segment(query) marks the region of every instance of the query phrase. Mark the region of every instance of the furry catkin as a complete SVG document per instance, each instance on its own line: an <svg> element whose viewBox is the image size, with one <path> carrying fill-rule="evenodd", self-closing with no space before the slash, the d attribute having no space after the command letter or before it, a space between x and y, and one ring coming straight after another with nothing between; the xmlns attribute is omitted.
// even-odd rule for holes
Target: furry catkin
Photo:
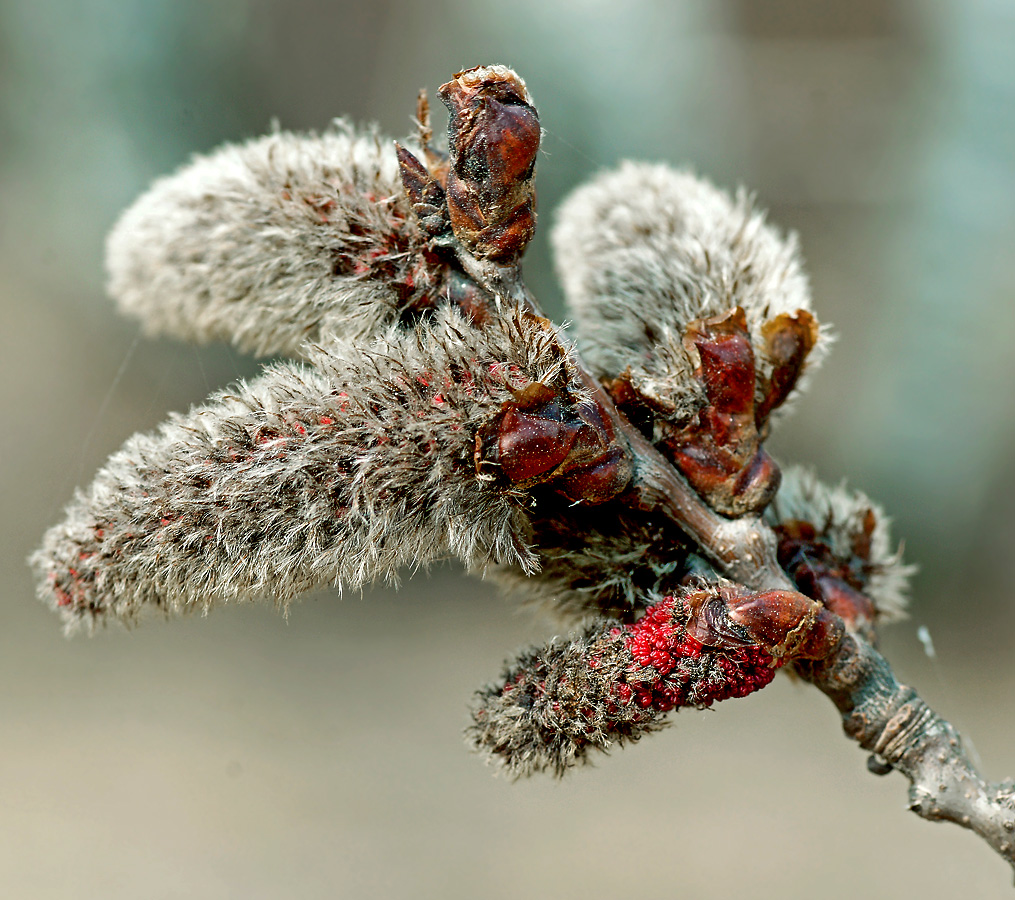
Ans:
<svg viewBox="0 0 1015 900"><path fill-rule="evenodd" d="M471 745L513 777L549 770L559 776L575 765L588 761L589 750L606 750L662 728L666 712L682 707L707 707L719 700L747 695L769 684L779 663L744 635L743 646L720 649L705 646L687 631L691 613L681 596L659 599L636 624L623 626L611 619L597 619L570 640L523 653L504 672L501 682L479 691L467 737Z"/></svg>
<svg viewBox="0 0 1015 900"><path fill-rule="evenodd" d="M627 162L577 189L560 208L552 237L558 271L576 326L582 355L600 377L616 377L630 366L634 382L641 392L673 408L673 419L688 419L701 403L700 386L691 375L696 365L681 342L689 321L719 315L739 306L745 311L760 378L770 370L761 326L781 314L811 309L809 289L794 234L783 238L752 205L749 197L742 191L733 199L706 181L662 165ZM808 369L820 362L829 342L824 332L808 358Z"/></svg>
<svg viewBox="0 0 1015 900"><path fill-rule="evenodd" d="M710 567L692 554L685 535L674 527L666 527L616 503L586 508L579 522L566 515L540 517L540 504L533 511L533 528L538 535L539 575L531 578L516 566L495 566L489 573L512 597L540 610L567 628L574 628L594 616L605 615L628 623L643 611L649 598L674 593L687 575L716 575Z"/></svg>
<svg viewBox="0 0 1015 900"><path fill-rule="evenodd" d="M434 290L434 272L424 263L423 236L403 194L393 145L372 132L358 133L341 120L325 133L302 135L279 131L243 144L227 144L159 180L123 214L107 240L108 289L123 311L141 320L146 330L196 341L225 340L256 354L299 355L302 344L336 334L352 340L375 337L403 308Z"/></svg>
<svg viewBox="0 0 1015 900"><path fill-rule="evenodd" d="M815 529L814 539L830 554L830 559L873 604L879 620L895 620L905 616L909 580L917 568L903 561L901 551L893 542L890 533L890 521L881 507L859 491L848 489L844 484L829 486L819 481L813 471L805 467L796 466L784 469L782 485L776 497L765 513L765 519L778 529L796 522L810 523Z"/></svg>
<svg viewBox="0 0 1015 900"><path fill-rule="evenodd" d="M397 328L366 350L335 342L310 349L314 370L297 364L275 365L257 379L167 422L157 432L132 437L69 507L65 521L50 530L32 560L40 581L40 595L63 613L69 628L111 617L132 621L146 605L177 613L217 602L269 598L282 605L310 588L330 584L356 587L377 578L395 579L401 566L417 567L454 556L472 568L499 561L532 573L536 566L522 494L476 473L475 433L516 391L533 382L569 382L575 378L557 334L526 312L510 312L481 331L472 328L458 311L446 308L410 332Z"/></svg>

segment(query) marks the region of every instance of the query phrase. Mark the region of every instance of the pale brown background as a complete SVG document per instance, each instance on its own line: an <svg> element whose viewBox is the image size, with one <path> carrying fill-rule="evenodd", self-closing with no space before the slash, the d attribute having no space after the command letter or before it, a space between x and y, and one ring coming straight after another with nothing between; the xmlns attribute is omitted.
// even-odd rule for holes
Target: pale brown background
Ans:
<svg viewBox="0 0 1015 900"><path fill-rule="evenodd" d="M820 316L836 324L840 345L773 445L783 458L812 461L828 481L846 476L890 507L910 559L921 564L911 620L886 632L884 643L899 672L970 736L992 777L1015 774L1015 469L1015 313L1015 7L1006 0L627 2L547 0L332 3L310 0L102 0L0 0L0 839L0 896L36 898L300 898L857 897L1010 897L1010 874L985 846L952 826L929 825L904 812L903 779L871 777L822 696L783 679L751 699L676 717L675 727L562 782L497 780L460 744L469 696L518 645L548 637L548 628L449 567L394 593L317 597L295 607L287 623L267 608L223 608L212 615L65 642L55 617L36 602L24 560L71 494L126 437L258 367L226 350L138 339L136 325L118 319L102 292L102 241L115 216L151 179L221 141L261 133L276 116L284 127L321 127L336 113L378 120L390 134L407 133L416 90L480 61L514 64L528 80L547 129L538 173L544 227L530 255L529 278L551 311L562 310L546 252L546 225L560 196L592 172L625 156L689 163L724 185L749 184L780 224L800 230ZM938 659L923 655L916 626L929 625Z"/></svg>

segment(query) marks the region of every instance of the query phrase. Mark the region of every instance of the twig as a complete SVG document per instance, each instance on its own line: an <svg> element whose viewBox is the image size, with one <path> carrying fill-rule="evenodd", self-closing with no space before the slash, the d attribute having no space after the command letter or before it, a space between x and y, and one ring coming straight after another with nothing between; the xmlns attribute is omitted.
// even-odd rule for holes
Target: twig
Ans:
<svg viewBox="0 0 1015 900"><path fill-rule="evenodd" d="M841 712L845 733L875 755L875 765L883 761L910 780L909 809L929 821L950 821L974 831L1015 868L1015 780L989 784L981 778L969 760L956 729L927 706L912 688L898 683L886 659L864 640L850 634L826 661L797 663L798 672L827 695Z"/></svg>

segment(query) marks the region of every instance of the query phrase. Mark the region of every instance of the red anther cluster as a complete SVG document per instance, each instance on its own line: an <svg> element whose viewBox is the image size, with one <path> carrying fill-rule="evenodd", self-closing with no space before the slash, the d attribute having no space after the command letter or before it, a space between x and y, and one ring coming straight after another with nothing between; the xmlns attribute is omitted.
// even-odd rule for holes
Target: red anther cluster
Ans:
<svg viewBox="0 0 1015 900"><path fill-rule="evenodd" d="M661 602L650 607L643 617L635 624L627 627L625 635L625 646L642 666L655 668L660 676L666 676L673 670L678 659L699 655L703 645L687 633L682 624L675 621L675 608L679 601L672 597L667 597ZM686 608L681 601L683 616L679 607L677 613L683 621L687 622Z"/></svg>
<svg viewBox="0 0 1015 900"><path fill-rule="evenodd" d="M775 659L759 646L711 648L689 635L685 627L690 615L686 604L678 598L668 597L650 608L638 622L624 629L624 644L641 669L628 673L626 691L616 690L617 698L630 698L641 707L663 712L684 706L705 707L724 699L747 696L770 683L782 661Z"/></svg>

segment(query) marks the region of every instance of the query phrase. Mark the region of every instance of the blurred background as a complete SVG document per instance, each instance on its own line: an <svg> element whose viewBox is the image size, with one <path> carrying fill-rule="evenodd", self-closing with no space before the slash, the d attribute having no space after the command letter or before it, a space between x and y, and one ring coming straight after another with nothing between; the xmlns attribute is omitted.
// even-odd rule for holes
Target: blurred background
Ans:
<svg viewBox="0 0 1015 900"><path fill-rule="evenodd" d="M675 727L558 782L498 780L461 746L469 696L515 648L553 633L491 588L447 567L394 592L308 598L285 619L255 606L64 641L56 618L36 602L24 560L73 492L125 438L259 367L228 350L140 339L135 324L117 318L103 293L102 242L116 216L149 182L199 152L270 128L321 128L340 113L406 135L418 87L434 89L459 68L495 61L514 65L528 81L546 129L538 176L543 227L528 257L527 278L553 314L564 314L547 249L547 228L560 197L594 172L627 157L687 164L724 186L749 185L777 223L800 233L820 317L836 325L839 346L772 444L781 459L810 462L828 482L846 478L889 508L909 560L920 564L910 620L885 631L884 648L900 674L971 739L989 777L1015 775L1015 353L1015 6L1005 0L728 0L329 2L322 0L0 0L0 823L0 882L4 896L34 898L372 898L663 897L1010 897L1010 873L983 843L954 827L927 824L906 812L902 777L872 778L824 697L785 678L748 700L676 717ZM933 639L933 654L916 637L922 625Z"/></svg>

